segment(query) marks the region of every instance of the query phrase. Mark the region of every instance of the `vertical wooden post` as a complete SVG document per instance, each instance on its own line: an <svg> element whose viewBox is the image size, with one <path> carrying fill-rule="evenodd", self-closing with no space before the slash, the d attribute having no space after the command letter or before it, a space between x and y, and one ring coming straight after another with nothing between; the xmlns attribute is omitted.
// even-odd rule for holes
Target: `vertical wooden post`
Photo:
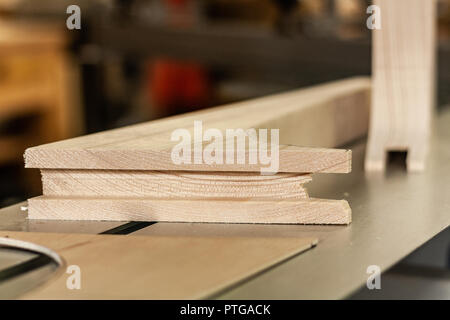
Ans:
<svg viewBox="0 0 450 320"><path fill-rule="evenodd" d="M429 134L434 103L435 60L436 4L434 0L375 0L374 4L379 6L381 10L381 29L373 31L373 50L372 54L373 82L371 118L368 144L365 162L365 170L384 170L387 151L407 151L407 165L408 171L419 171L424 169Z"/></svg>

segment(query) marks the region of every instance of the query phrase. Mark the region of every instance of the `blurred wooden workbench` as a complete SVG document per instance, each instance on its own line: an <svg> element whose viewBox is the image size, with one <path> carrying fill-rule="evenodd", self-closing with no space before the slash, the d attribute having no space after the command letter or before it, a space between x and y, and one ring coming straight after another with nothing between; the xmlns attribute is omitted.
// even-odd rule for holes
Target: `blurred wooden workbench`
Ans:
<svg viewBox="0 0 450 320"><path fill-rule="evenodd" d="M19 117L30 116L35 116L34 126L19 134L13 135L4 135L0 137L0 164L16 160L22 161L23 149L32 145L68 138L82 133L82 120L79 102L79 89L78 72L70 58L66 48L68 41L67 35L59 26L37 23L23 23L11 22L5 19L0 19L0 123Z"/></svg>

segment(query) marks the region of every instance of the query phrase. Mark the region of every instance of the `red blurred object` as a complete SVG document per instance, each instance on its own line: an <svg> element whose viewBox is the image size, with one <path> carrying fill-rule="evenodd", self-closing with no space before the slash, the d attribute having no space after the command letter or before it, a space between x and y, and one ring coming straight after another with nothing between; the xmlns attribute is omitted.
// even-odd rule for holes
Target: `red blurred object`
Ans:
<svg viewBox="0 0 450 320"><path fill-rule="evenodd" d="M179 83L180 87L181 100L187 107L191 107L196 105L200 107L204 106L207 100L209 94L209 90L208 79L206 71L200 66L193 64L186 64L180 66L180 71L182 75L179 79L183 82Z"/></svg>
<svg viewBox="0 0 450 320"><path fill-rule="evenodd" d="M167 0L165 1L169 4L168 5L175 7L182 7L188 4L189 1L190 3L190 0Z"/></svg>
<svg viewBox="0 0 450 320"><path fill-rule="evenodd" d="M155 61L150 70L150 79L149 83L151 96L155 106L162 109L163 113L169 114L180 113L201 108L207 105L210 89L208 76L205 69L201 66L194 63L188 63L169 60L164 59Z"/></svg>

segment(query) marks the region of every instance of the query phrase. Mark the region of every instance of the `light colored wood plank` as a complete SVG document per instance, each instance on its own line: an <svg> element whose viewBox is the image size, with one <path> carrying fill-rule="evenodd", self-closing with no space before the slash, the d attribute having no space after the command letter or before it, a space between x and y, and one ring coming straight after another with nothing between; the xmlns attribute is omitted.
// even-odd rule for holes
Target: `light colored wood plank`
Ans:
<svg viewBox="0 0 450 320"><path fill-rule="evenodd" d="M214 127L222 132L230 128L254 128L281 129L279 142L288 144L303 142L317 146L316 142L332 145L357 138L365 133L370 82L365 78L356 78L234 104L78 138L68 140L28 149L25 155L26 167L37 167L43 169L45 196L29 200L29 219L104 220L120 221L125 220L240 223L333 224L347 224L351 222L351 211L346 201L313 199L309 200L301 185L291 187L289 178L283 178L282 184L274 188L273 178L256 177L255 188L242 180L234 181L237 172L261 172L261 164L199 164L179 165L172 163L171 150L179 142L172 142L170 136L174 130L184 128L194 136L193 129L194 121L203 121L203 131ZM280 151L278 173L347 173L351 171L351 151L282 145ZM190 191L182 184L174 186L164 179L164 188L158 187L154 188L142 179L143 170L208 171L227 171L219 179L211 173L207 186ZM76 169L74 177L61 179L62 169ZM119 179L130 172L137 170L131 178ZM118 187L112 186L112 180L117 180ZM80 183L83 187L76 187L75 179ZM204 177L206 173L191 173ZM224 177L228 179L222 183L217 182ZM250 150L246 147L247 157Z"/></svg>
<svg viewBox="0 0 450 320"><path fill-rule="evenodd" d="M186 114L100 133L53 143L27 149L25 156L26 167L33 168L68 169L161 170L230 171L260 171L260 165L207 165L203 164L175 165L172 161L170 155L172 149L178 142L171 142L171 133L176 129L186 128L192 135L194 121L203 121L203 132L209 128L216 128L223 131L228 128L280 129L280 144L287 145L280 148L280 172L349 172L349 162L350 154L346 151L339 151L323 149L308 149L289 146L294 145L306 147L334 147L363 136L367 130L367 125L370 89L370 81L366 78L353 78L308 88Z"/></svg>
<svg viewBox="0 0 450 320"><path fill-rule="evenodd" d="M432 0L377 0L373 2L381 8L381 30L373 30L373 88L370 131L366 160L365 164L366 170L385 170L386 151L408 151L407 166L409 171L424 170L434 101L434 90L436 59L435 39L436 11L436 2Z"/></svg>
<svg viewBox="0 0 450 320"><path fill-rule="evenodd" d="M136 152L131 149L125 150L101 150L79 149L61 153L58 151L54 152L49 149L43 149L27 148L25 155L28 162L26 167L61 169L71 169L79 166L79 162L82 158L85 169L93 170L99 168L111 170L146 170L223 171L260 172L262 167L269 167L259 164L249 164L247 160L245 164L208 164L204 163L198 164L174 164L171 158L171 150L159 151L148 150ZM292 146L279 146L279 167L278 172L315 173L347 173L351 171L351 150L300 147ZM248 148L245 153L248 160L249 152ZM62 158L61 154L65 154Z"/></svg>
<svg viewBox="0 0 450 320"><path fill-rule="evenodd" d="M296 174L282 173L274 175L262 175L258 173L234 172L227 173L221 172L207 173L203 172L163 171L133 171L119 170L115 171L103 170L53 170L46 169L41 170L42 176L43 194L47 196L84 196L138 197L186 199L224 198L233 199L239 198L264 199L307 199L308 195L303 187L304 184L311 181L311 176L306 174Z"/></svg>
<svg viewBox="0 0 450 320"><path fill-rule="evenodd" d="M351 220L351 210L346 200L309 199L305 200L234 200L188 200L133 198L108 198L56 197L40 196L28 200L28 219L90 220L131 221L201 222L224 223L259 223L302 224L349 224Z"/></svg>
<svg viewBox="0 0 450 320"><path fill-rule="evenodd" d="M308 238L202 237L126 236L104 235L57 234L9 232L0 232L0 236L32 242L48 248L58 253L66 263L63 269L70 265L78 265L81 270L81 290L67 290L66 282L69 275L62 270L49 282L22 297L26 299L195 299L208 297L271 266L310 248L318 242L316 238Z"/></svg>

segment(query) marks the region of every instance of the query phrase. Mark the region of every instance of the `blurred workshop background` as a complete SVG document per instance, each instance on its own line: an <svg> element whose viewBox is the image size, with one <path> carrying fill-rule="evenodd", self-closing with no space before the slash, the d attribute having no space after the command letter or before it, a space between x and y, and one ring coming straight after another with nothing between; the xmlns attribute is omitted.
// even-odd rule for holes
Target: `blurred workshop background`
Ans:
<svg viewBox="0 0 450 320"><path fill-rule="evenodd" d="M371 71L371 34L366 25L368 0L99 0L71 1L61 0L0 0L0 207L17 202L41 193L38 171L23 169L23 152L26 147L203 108L310 85L354 75L369 75ZM439 0L439 106L450 102L450 0ZM68 30L66 26L67 6L77 4L81 9L81 30Z"/></svg>

